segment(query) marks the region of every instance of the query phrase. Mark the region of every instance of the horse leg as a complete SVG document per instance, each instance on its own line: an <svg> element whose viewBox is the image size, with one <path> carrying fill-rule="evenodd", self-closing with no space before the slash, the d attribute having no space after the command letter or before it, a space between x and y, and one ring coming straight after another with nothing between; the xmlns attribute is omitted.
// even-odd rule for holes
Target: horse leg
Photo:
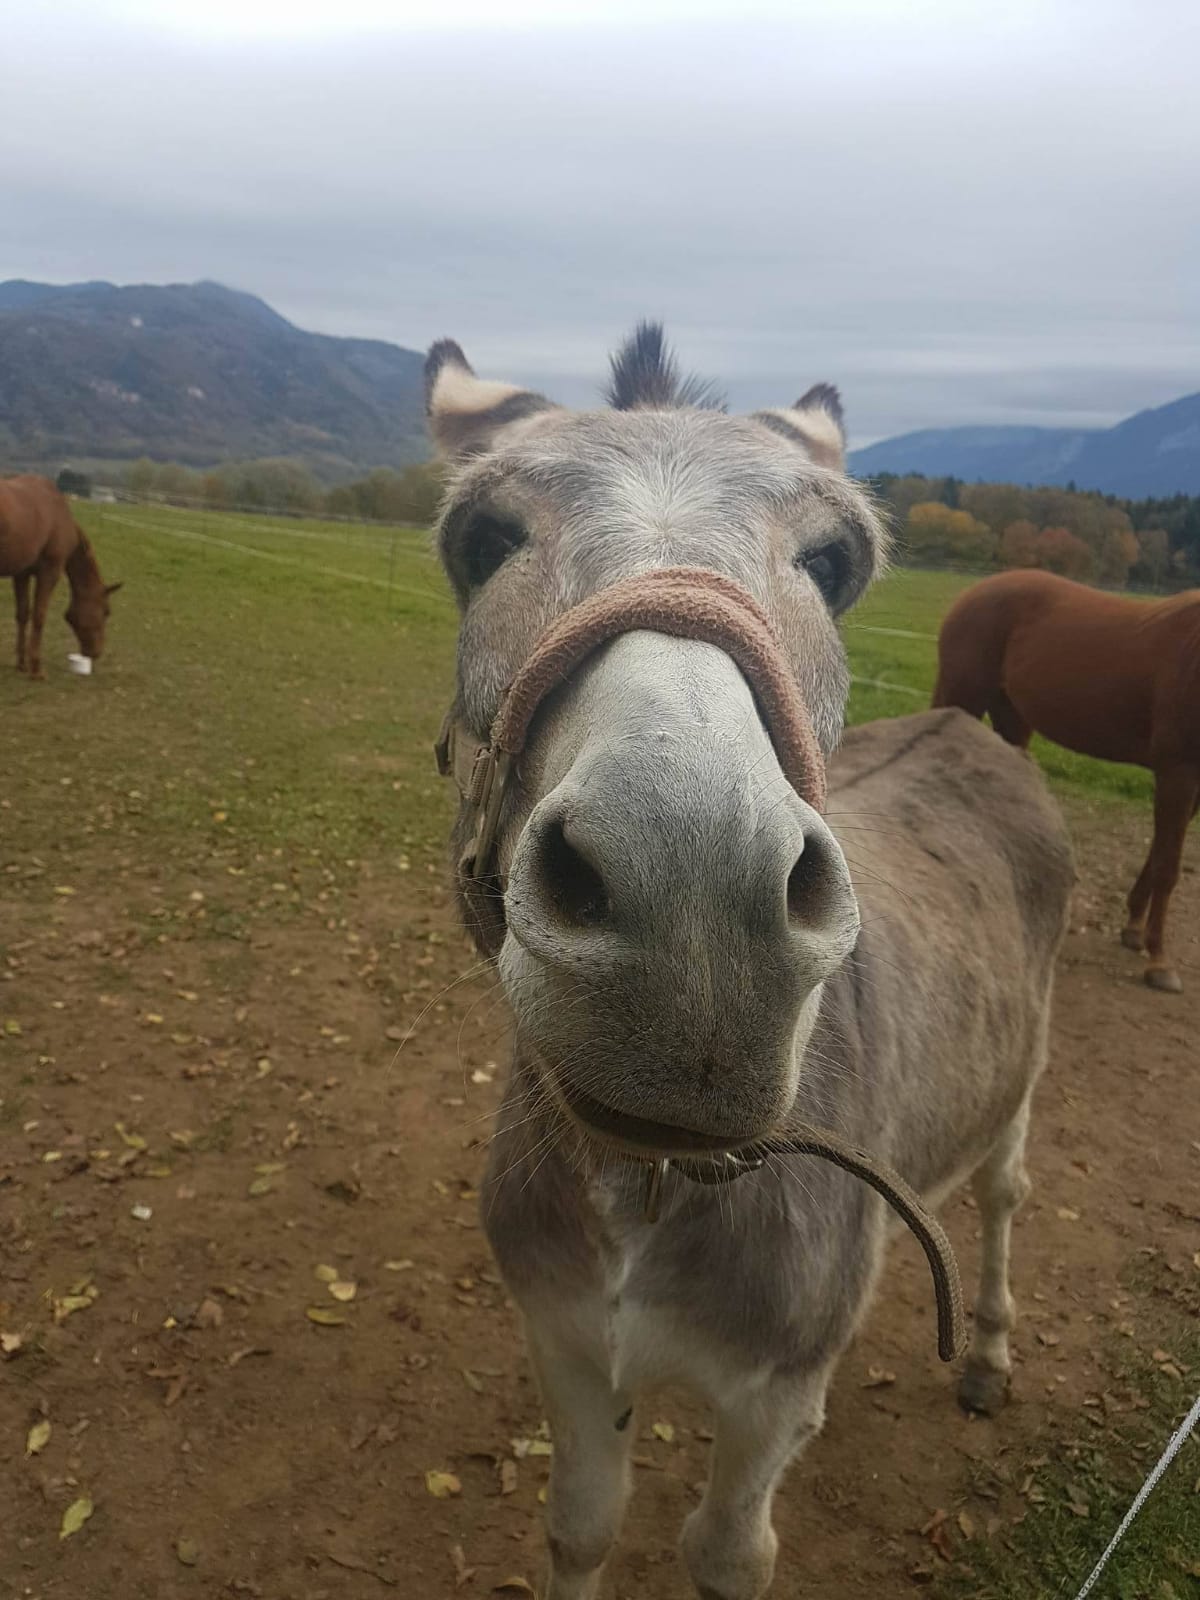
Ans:
<svg viewBox="0 0 1200 1600"><path fill-rule="evenodd" d="M931 703L933 709L955 707L963 710L981 720L988 708L990 690L975 680L970 682L967 677L956 672L948 661L940 658L939 666Z"/></svg>
<svg viewBox="0 0 1200 1600"><path fill-rule="evenodd" d="M717 1404L717 1421L708 1483L700 1506L686 1518L682 1549L700 1600L759 1600L771 1583L778 1544L771 1520L772 1501L781 1476L791 1460L818 1432L824 1420L826 1393L833 1366L828 1365L807 1373L772 1379L764 1385L739 1386Z"/></svg>
<svg viewBox="0 0 1200 1600"><path fill-rule="evenodd" d="M1127 922L1120 935L1121 942L1124 947L1139 952L1145 950L1146 923L1152 892L1154 857L1153 841L1141 870L1129 894L1127 902Z"/></svg>
<svg viewBox="0 0 1200 1600"><path fill-rule="evenodd" d="M28 663L31 676L35 679L44 679L41 661L41 644L44 625L52 593L62 574L62 563L42 562L37 567Z"/></svg>
<svg viewBox="0 0 1200 1600"><path fill-rule="evenodd" d="M1011 1375L1009 1335L1016 1321L1016 1308L1009 1285L1009 1257L1013 1215L1029 1194L1030 1184L1025 1169L1024 1154L1029 1118L1029 1102L1027 1098L970 1180L982 1223L982 1246L979 1288L975 1302L971 1346L957 1396L964 1409L993 1416L1006 1401Z"/></svg>
<svg viewBox="0 0 1200 1600"><path fill-rule="evenodd" d="M29 587L32 574L28 571L15 575L12 580L14 590L17 633L17 670L23 673L26 669L26 633L29 616Z"/></svg>
<svg viewBox="0 0 1200 1600"><path fill-rule="evenodd" d="M602 1352L591 1353L561 1339L548 1327L536 1328L532 1322L527 1326L527 1339L552 1435L554 1448L547 1508L547 1526L551 1564L547 1600L592 1600L598 1592L603 1565L618 1534L630 1488L629 1456L633 1433L631 1399L615 1391Z"/></svg>
<svg viewBox="0 0 1200 1600"><path fill-rule="evenodd" d="M1196 806L1200 782L1200 771L1190 766L1179 766L1156 771L1152 887L1146 942L1149 963L1145 975L1146 983L1159 991L1177 993L1182 989L1181 980L1164 955L1164 934L1168 904L1180 872L1185 835Z"/></svg>
<svg viewBox="0 0 1200 1600"><path fill-rule="evenodd" d="M987 708L993 728L1006 742L1022 750L1027 749L1032 736L1033 729L1021 716L1003 689L998 689Z"/></svg>

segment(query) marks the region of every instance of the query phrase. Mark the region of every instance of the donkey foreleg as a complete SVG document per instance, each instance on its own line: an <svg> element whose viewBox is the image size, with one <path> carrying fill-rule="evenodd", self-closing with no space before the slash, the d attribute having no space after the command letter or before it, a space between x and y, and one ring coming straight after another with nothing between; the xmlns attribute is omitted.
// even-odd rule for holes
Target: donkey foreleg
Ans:
<svg viewBox="0 0 1200 1600"><path fill-rule="evenodd" d="M757 1600L770 1587L778 1544L771 1522L772 1500L785 1468L823 1426L826 1393L833 1363L796 1377L774 1378L748 1393L740 1388L717 1406L716 1429L708 1484L701 1505L688 1517L683 1534L683 1552L701 1600Z"/></svg>
<svg viewBox="0 0 1200 1600"><path fill-rule="evenodd" d="M547 1510L550 1574L546 1600L591 1600L598 1592L603 1565L618 1534L630 1490L629 1456L633 1430L631 1400L615 1389L601 1348L591 1352L549 1325L530 1322L527 1326L528 1345L551 1429L553 1452Z"/></svg>
<svg viewBox="0 0 1200 1600"><path fill-rule="evenodd" d="M1024 1153L1029 1119L1029 1103L1026 1099L971 1179L981 1221L982 1235L980 1278L968 1361L959 1388L959 1401L965 1409L991 1415L1002 1409L1012 1376L1009 1336L1016 1321L1016 1306L1010 1290L1010 1246L1013 1215L1029 1194L1030 1184L1025 1170Z"/></svg>

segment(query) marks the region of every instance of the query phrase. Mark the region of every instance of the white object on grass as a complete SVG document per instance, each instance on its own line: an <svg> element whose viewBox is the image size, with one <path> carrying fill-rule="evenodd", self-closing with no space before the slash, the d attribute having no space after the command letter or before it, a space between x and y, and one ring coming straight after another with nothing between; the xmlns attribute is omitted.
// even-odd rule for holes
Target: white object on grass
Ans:
<svg viewBox="0 0 1200 1600"><path fill-rule="evenodd" d="M78 653L70 653L67 658L70 670L77 675L86 676L92 673L92 658Z"/></svg>

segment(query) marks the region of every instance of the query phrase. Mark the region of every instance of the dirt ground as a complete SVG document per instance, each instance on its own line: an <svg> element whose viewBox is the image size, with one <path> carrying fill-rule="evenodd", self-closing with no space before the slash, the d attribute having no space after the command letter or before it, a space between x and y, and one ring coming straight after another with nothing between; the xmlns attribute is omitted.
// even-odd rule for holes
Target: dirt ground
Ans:
<svg viewBox="0 0 1200 1600"><path fill-rule="evenodd" d="M4 859L17 893L0 904L0 1367L0 1596L39 1600L262 1596L266 1600L529 1594L542 1578L540 1411L511 1307L490 1265L475 1201L488 1117L503 1078L506 1020L492 988L474 976L437 873L307 865L284 856L245 876L216 860L166 875L99 839L88 854L47 863ZM1186 994L1153 995L1114 936L1149 818L1082 809L1072 814L1083 875L1060 975L1051 1067L1038 1093L1031 1153L1035 1192L1015 1232L1015 1289L1022 1307L1013 1402L998 1421L969 1420L955 1409L953 1375L937 1365L925 1268L911 1239L899 1243L868 1327L838 1373L826 1432L788 1479L779 1501L780 1596L890 1597L970 1560L973 1540L999 1538L1028 1508L1047 1442L1100 1426L1127 1403L1102 1358L1106 1332L1153 1344L1128 1269L1144 1251L1168 1271L1192 1271L1200 1214L1195 1042L1200 1032L1200 879L1184 876L1172 920ZM623 1600L687 1596L674 1539L706 1470L705 1417L670 1393L640 1419L635 1501L606 1592ZM945 1214L969 1286L976 1266L975 1214L963 1196ZM64 1511L86 1497L94 1511L77 1533L59 1537ZM453 1474L460 1491L433 1498L428 1471Z"/></svg>

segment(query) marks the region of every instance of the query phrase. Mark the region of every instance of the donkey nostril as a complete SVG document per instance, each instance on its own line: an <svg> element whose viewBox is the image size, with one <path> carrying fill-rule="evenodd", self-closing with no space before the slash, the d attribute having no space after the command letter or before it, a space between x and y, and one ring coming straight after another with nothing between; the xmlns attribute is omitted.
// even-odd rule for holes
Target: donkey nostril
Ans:
<svg viewBox="0 0 1200 1600"><path fill-rule="evenodd" d="M809 835L805 840L803 850L789 874L786 890L787 908L789 920L796 923L812 924L821 919L828 886L828 863L819 837Z"/></svg>
<svg viewBox="0 0 1200 1600"><path fill-rule="evenodd" d="M557 820L549 825L543 837L539 861L541 877L549 900L564 919L582 927L595 927L607 921L610 907L603 881L599 873L578 849L567 840L562 822Z"/></svg>

